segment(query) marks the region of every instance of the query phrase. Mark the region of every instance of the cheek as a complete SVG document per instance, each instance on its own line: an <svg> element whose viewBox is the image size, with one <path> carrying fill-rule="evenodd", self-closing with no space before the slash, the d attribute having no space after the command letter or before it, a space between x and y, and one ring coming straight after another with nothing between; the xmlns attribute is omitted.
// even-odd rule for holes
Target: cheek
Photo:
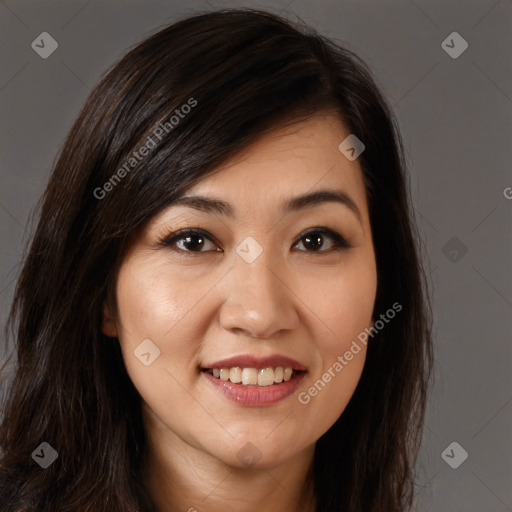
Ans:
<svg viewBox="0 0 512 512"><path fill-rule="evenodd" d="M303 428L306 432L306 437L317 439L323 435L337 420L346 408L355 391L363 370L367 348L361 345L360 350L350 361L345 360L341 350L339 355L333 354L320 372L303 387L298 394L297 399L303 411Z"/></svg>
<svg viewBox="0 0 512 512"><path fill-rule="evenodd" d="M335 271L331 268L326 270L325 277L316 272L308 276L305 272L297 282L300 283L300 296L304 298L304 303L309 306L311 313L317 320L315 324L315 337L320 353L324 355L324 364L332 363L332 359L341 354L350 347L352 341L366 328L371 325L371 319L375 301L377 284L376 269L372 253L366 254L359 252L346 260Z"/></svg>
<svg viewBox="0 0 512 512"><path fill-rule="evenodd" d="M146 337L150 334L161 340L166 325L168 330L174 319L178 320L185 313L185 304L177 299L182 293L179 280L175 278L169 282L168 277L158 272L159 268L142 264L145 262L127 262L122 267L118 277L117 286L117 296L119 316L118 320L125 332Z"/></svg>
<svg viewBox="0 0 512 512"><path fill-rule="evenodd" d="M196 355L200 347L201 338L198 334L199 324L190 321L194 308L207 291L207 284L198 281L196 286L190 286L190 282L175 272L171 273L165 265L155 261L149 262L142 259L133 262L127 261L119 272L117 286L118 320L118 335L127 371L141 394L150 393L164 385L172 386L173 377L185 383L191 377L190 368L196 361ZM146 366L140 356L149 353L145 358L150 364Z"/></svg>
<svg viewBox="0 0 512 512"><path fill-rule="evenodd" d="M358 336L371 326L372 315L376 294L377 280L373 257L363 258L359 257L340 267L339 271L330 274L328 280L306 282L310 302L313 306L313 312L317 319L314 336L319 361L313 373L298 397L299 401L307 411L307 417L317 419L311 423L315 435L319 436L329 428L338 418L346 407L356 388L362 373L366 356L366 344Z"/></svg>
<svg viewBox="0 0 512 512"><path fill-rule="evenodd" d="M311 430L310 435L318 438L330 428L344 411L356 389L364 368L367 346L357 337L370 326L374 300L373 286L369 285L363 292L361 287L346 287L342 293L326 294L322 310L325 314L325 324L330 330L319 328L315 337L317 346L318 362L308 381L301 389L297 399L304 408L305 418L309 418L311 422L304 421Z"/></svg>
<svg viewBox="0 0 512 512"><path fill-rule="evenodd" d="M207 294L215 282L210 276L190 276L186 269L179 273L164 260L149 257L126 262L118 275L117 294L120 328L130 338L139 337L152 339L164 347L171 345L175 348L179 348L181 339L183 345L190 346L189 332L196 324L190 320L196 306Z"/></svg>

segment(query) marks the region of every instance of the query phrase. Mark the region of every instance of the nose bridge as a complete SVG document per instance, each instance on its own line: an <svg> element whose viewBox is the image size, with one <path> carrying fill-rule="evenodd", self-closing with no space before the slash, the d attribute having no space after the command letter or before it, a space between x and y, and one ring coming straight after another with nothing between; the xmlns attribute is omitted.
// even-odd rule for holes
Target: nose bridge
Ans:
<svg viewBox="0 0 512 512"><path fill-rule="evenodd" d="M270 249L261 251L254 259L256 247L249 240L247 244L241 243L237 249L232 270L229 274L229 279L225 289L225 298L222 308L220 318L223 328L229 330L242 330L252 337L268 337L279 330L296 328L298 317L292 293L285 283L282 275L283 266L272 253Z"/></svg>
<svg viewBox="0 0 512 512"><path fill-rule="evenodd" d="M264 299L262 305L266 304L270 307L273 302L278 302L277 297L280 293L279 286L280 281L277 277L279 274L279 270L276 266L276 261L270 257L270 250L252 262L238 261L235 266L235 270L238 277L238 281L241 285L244 296L253 300Z"/></svg>

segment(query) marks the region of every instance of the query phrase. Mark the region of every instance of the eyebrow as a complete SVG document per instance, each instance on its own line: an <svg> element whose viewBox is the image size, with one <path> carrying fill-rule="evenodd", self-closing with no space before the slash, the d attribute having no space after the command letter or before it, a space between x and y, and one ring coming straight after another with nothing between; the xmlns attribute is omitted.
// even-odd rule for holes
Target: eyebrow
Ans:
<svg viewBox="0 0 512 512"><path fill-rule="evenodd" d="M362 218L361 213L355 202L347 193L342 190L332 189L323 189L317 191L308 193L288 199L284 204L282 210L283 214L299 211L307 208L311 208L324 203L332 202L340 204L346 207L355 214L362 225ZM181 196L169 206L187 206L205 212L211 212L232 218L236 216L234 209L229 203L213 197L196 195L192 196Z"/></svg>

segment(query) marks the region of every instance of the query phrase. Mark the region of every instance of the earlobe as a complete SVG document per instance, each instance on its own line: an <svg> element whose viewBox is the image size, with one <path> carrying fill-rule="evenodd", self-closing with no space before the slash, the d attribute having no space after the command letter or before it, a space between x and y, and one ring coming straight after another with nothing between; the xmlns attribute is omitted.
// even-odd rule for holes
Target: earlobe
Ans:
<svg viewBox="0 0 512 512"><path fill-rule="evenodd" d="M103 315L101 329L104 335L109 337L116 338L117 336L117 330L115 320L111 315L109 310L106 304L103 309Z"/></svg>

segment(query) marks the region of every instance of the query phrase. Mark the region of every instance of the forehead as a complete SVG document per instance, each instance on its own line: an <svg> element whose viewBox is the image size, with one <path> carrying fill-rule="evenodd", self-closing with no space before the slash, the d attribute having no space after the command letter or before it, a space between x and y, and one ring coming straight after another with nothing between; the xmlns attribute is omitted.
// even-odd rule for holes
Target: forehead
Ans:
<svg viewBox="0 0 512 512"><path fill-rule="evenodd" d="M183 195L188 196L198 195L205 196L209 195L225 199L235 206L235 210L270 208L285 201L291 197L326 188L341 190L350 196L363 213L368 208L363 176L358 160L350 161L339 151L338 146L351 133L337 115L318 115L303 121L269 131L252 144L219 167L216 171L185 191Z"/></svg>
<svg viewBox="0 0 512 512"><path fill-rule="evenodd" d="M215 173L210 175L187 190L187 195L215 189L217 191L229 191L231 183L236 183L241 186L240 191L250 189L253 193L260 192L270 193L277 186L293 187L298 183L303 186L309 183L313 185L317 182L322 185L345 185L354 189L363 184L361 168L357 160L350 161L339 151L338 146L351 133L336 115L323 115L310 118L292 125L274 129L262 136L256 141L219 167ZM253 190L253 185L259 185Z"/></svg>

